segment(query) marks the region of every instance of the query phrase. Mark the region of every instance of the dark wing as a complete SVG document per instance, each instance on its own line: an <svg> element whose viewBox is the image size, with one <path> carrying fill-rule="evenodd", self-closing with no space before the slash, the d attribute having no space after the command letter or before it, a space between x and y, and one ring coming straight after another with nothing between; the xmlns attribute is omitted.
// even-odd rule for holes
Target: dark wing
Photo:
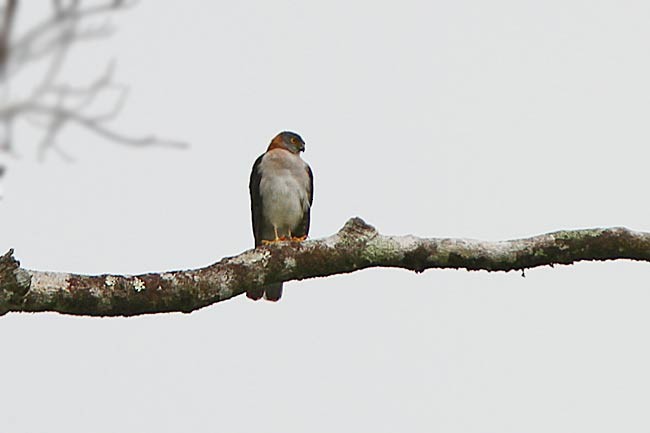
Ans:
<svg viewBox="0 0 650 433"><path fill-rule="evenodd" d="M303 218L299 226L298 233L294 234L297 236L307 236L309 232L310 224L310 215L311 207L313 200L313 174L311 168L307 165L306 169L308 174L309 180L309 188L308 193L309 207L305 213L303 214Z"/></svg>
<svg viewBox="0 0 650 433"><path fill-rule="evenodd" d="M252 169L250 177L249 186L251 206L252 224L253 231L255 242L255 246L261 245L262 221L262 197L260 193L260 186L261 176L258 169L264 155L263 153L255 162Z"/></svg>

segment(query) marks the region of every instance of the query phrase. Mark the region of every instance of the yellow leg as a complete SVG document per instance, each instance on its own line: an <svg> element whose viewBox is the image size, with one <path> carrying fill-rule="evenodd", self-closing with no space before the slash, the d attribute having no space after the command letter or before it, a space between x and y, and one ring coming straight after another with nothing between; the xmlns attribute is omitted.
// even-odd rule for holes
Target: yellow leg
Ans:
<svg viewBox="0 0 650 433"><path fill-rule="evenodd" d="M273 243L283 241L287 239L279 236L277 229L278 228L274 226L274 231L275 239L271 240L262 240L262 244L264 245L268 245Z"/></svg>

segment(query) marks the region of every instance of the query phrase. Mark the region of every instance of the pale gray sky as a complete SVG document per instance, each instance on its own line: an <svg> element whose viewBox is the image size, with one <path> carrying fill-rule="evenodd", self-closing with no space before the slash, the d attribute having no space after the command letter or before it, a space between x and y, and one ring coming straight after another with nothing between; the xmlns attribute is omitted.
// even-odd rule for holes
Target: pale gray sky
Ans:
<svg viewBox="0 0 650 433"><path fill-rule="evenodd" d="M19 158L11 160L0 208L1 250L12 248L27 268L88 273L136 273L202 266L252 247L247 185L251 165L276 132L290 128L303 136L315 178L312 237L330 235L352 216L361 216L385 233L505 239L570 228L619 225L650 231L650 202L647 197L650 132L650 4L646 1L485 1L319 2L276 1L186 2L144 2L114 20L119 30L112 39L75 50L68 65L71 79L90 82L108 60L117 59L117 79L132 86L128 104L116 124L120 130L189 140L191 150L128 149L71 128L58 141L77 161L70 165L52 154L39 164L35 149L38 137L25 123L17 130ZM530 270L521 275L434 271L419 275L399 270L368 270L349 275L287 284L281 303L254 303L241 296L188 315L171 314L123 319L74 318L55 314L11 314L0 318L2 386L0 392L0 424L6 432L415 432L647 432L649 396L650 265L642 263L612 262ZM11 91L18 93L30 83L16 80Z"/></svg>

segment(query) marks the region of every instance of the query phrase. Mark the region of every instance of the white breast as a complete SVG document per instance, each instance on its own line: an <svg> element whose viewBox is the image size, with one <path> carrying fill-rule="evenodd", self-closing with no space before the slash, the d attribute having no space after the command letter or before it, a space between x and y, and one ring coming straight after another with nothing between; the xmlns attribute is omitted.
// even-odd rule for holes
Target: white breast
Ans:
<svg viewBox="0 0 650 433"><path fill-rule="evenodd" d="M262 198L263 212L265 219L283 233L291 230L299 224L302 219L304 212L309 211L309 195L310 181L307 169L307 165L299 156L283 149L273 149L265 154L259 166L260 178L260 194Z"/></svg>

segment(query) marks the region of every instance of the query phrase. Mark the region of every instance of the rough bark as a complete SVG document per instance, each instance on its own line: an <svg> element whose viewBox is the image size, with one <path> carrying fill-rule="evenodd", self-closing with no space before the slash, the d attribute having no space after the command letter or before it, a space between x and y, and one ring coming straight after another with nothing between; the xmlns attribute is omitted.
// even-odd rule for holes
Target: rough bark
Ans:
<svg viewBox="0 0 650 433"><path fill-rule="evenodd" d="M32 312L53 311L66 314L100 316L126 316L165 312L189 312L244 293L247 288L282 281L298 280L352 272L371 267L394 267L420 272L432 268L463 268L469 270L510 271L555 264L569 264L579 261L596 261L622 259L650 261L650 233L635 232L625 228L615 228L560 231L524 239L496 242L486 242L466 239L424 238L383 235L359 218L353 218L337 233L327 238L302 242L283 242L250 250L234 257L225 258L207 267L191 270L144 274L132 276L112 275L82 275L27 270L20 268L11 251L0 258L0 314L12 311Z"/></svg>

